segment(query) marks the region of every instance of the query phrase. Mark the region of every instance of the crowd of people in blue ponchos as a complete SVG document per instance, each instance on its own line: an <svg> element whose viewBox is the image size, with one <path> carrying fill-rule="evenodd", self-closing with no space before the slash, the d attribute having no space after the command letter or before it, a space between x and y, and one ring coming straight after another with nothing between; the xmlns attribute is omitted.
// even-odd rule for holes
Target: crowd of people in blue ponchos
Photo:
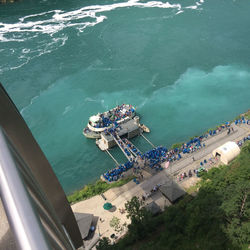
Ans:
<svg viewBox="0 0 250 250"><path fill-rule="evenodd" d="M122 178L122 174L132 168L134 164L134 163L129 161L124 164L122 164L115 168L110 170L103 174L103 177L109 182L117 181L121 176Z"/></svg>
<svg viewBox="0 0 250 250"><path fill-rule="evenodd" d="M157 170L162 170L162 168L160 164L161 163L166 160L166 156L167 148L163 147L158 147L148 151L144 154L141 154L137 149L136 151L139 158L139 159L143 160L148 163L150 168L153 168ZM135 169L139 168L138 163L137 165L137 160L127 161L126 163L104 173L103 176L108 182L116 181L120 178L121 178L123 173L133 167ZM132 147L132 145L129 146Z"/></svg>
<svg viewBox="0 0 250 250"><path fill-rule="evenodd" d="M181 181L186 178L188 177L192 177L192 170L195 175L196 174L197 177L199 177L201 172L206 171L208 170L206 168L211 166L211 165L215 164L215 162L214 160L218 161L217 157L214 158L209 158L208 162L205 158L203 161L201 161L199 166L195 169L191 170L191 168L187 173L185 172L180 174L178 180ZM237 140L237 144L240 148L247 140L250 140L250 133L249 135L245 137L238 141ZM193 156L193 160L195 160L194 158Z"/></svg>
<svg viewBox="0 0 250 250"><path fill-rule="evenodd" d="M250 140L250 133L248 136L243 138L243 139L238 141L237 143L240 148L244 143L245 141Z"/></svg>
<svg viewBox="0 0 250 250"><path fill-rule="evenodd" d="M186 143L182 144L183 145L179 148L181 149L175 149L175 151L179 151L183 153L183 154L190 153L194 152L202 148L203 147L205 147L205 143L202 143L202 141L205 137L203 134L202 136L194 138L195 139L192 139Z"/></svg>
<svg viewBox="0 0 250 250"><path fill-rule="evenodd" d="M132 106L132 105L127 106L129 105L122 104L122 105L119 106L119 105L114 109L112 111L108 111L107 114L108 115L100 114L100 118L101 118L100 122L93 127L99 128L102 128L109 127L111 124L116 123L117 125L117 121L129 116L130 117L134 114L135 110Z"/></svg>
<svg viewBox="0 0 250 250"><path fill-rule="evenodd" d="M151 150L150 150L143 154L143 158L148 164L150 168L153 168L157 170L162 170L162 168L160 164L164 161L167 160L166 155L166 154L168 151L166 147L157 147Z"/></svg>
<svg viewBox="0 0 250 250"><path fill-rule="evenodd" d="M123 141L127 146L129 149L130 150L136 155L140 157L142 159L143 156L141 152L131 143L128 139L124 138Z"/></svg>
<svg viewBox="0 0 250 250"><path fill-rule="evenodd" d="M132 157L131 158L131 162L132 160L133 155L131 156L131 153L129 149L130 144L126 141L123 138L123 140L119 137L117 133L117 129L116 128L112 128L108 130L108 134L109 132L116 140L124 152L128 157Z"/></svg>
<svg viewBox="0 0 250 250"><path fill-rule="evenodd" d="M176 148L168 151L166 147L160 146L152 149L143 154L140 153L127 139L123 139L123 142L117 141L124 147L123 143L134 152L135 152L139 159L144 161L145 165L149 166L152 169L159 170L159 171L163 169L161 165L162 162L167 161L172 162L176 160L180 160L182 158L181 153L188 153L192 152L201 145L201 139L196 138L184 144L183 144L181 148ZM114 169L110 170L103 174L103 176L108 182L116 181L121 178L123 173L133 167L136 168L138 167L136 160L132 160ZM129 156L132 154L125 147L124 152Z"/></svg>
<svg viewBox="0 0 250 250"><path fill-rule="evenodd" d="M169 150L165 147L160 146L152 149L143 154L136 149L136 147L126 139L120 140L122 139L117 138L119 143L124 149L125 153L129 156L131 155L131 151L135 153L139 159L144 161L144 165L148 166L152 169L158 170L162 170L161 163L165 161L173 162L182 158L182 154L188 154L196 151L206 146L203 140L209 137L209 136L213 136L227 129L229 133L234 131L229 122L226 123L218 127L214 130L209 131L203 135L194 138L187 142L182 144L181 147ZM115 181L122 177L124 172L132 168L138 169L137 160L131 159L132 160L125 163L114 169L110 170L103 174L103 176L106 180L110 182ZM250 120L246 120L243 116L241 119L235 120L234 124L246 124L250 125ZM238 142L238 145L241 146L246 140L250 140L250 135L249 135ZM108 132L113 134L115 136L116 132L116 128L109 130Z"/></svg>
<svg viewBox="0 0 250 250"><path fill-rule="evenodd" d="M245 124L250 125L250 120L244 118L246 117L243 116L239 119L237 119L234 121L235 125L241 124Z"/></svg>
<svg viewBox="0 0 250 250"><path fill-rule="evenodd" d="M112 115L114 116L114 120L118 121L119 120L126 117L127 116L132 116L132 115L135 111L133 107L132 108L132 104L131 106L130 104L128 109L125 107L128 105L123 104L121 105L119 107L119 104L113 112ZM124 109L127 109L125 112L124 113Z"/></svg>

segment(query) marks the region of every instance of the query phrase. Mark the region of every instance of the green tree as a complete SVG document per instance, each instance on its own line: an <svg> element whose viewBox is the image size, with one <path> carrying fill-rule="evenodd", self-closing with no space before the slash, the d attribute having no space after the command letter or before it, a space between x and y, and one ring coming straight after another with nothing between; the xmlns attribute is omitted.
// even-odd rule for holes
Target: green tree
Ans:
<svg viewBox="0 0 250 250"><path fill-rule="evenodd" d="M151 226L150 223L152 218L151 213L146 210L144 206L143 208L144 203L137 197L133 197L132 199L125 204L125 208L128 214L127 217L131 219L131 223L132 224L128 225L129 235L130 241L131 241L144 238L150 230Z"/></svg>
<svg viewBox="0 0 250 250"><path fill-rule="evenodd" d="M125 207L126 210L128 214L127 217L131 219L131 221L135 221L142 222L146 214L146 212L145 208L142 208L143 202L139 200L139 198L134 196L130 201L126 202Z"/></svg>
<svg viewBox="0 0 250 250"><path fill-rule="evenodd" d="M231 185L224 191L224 201L221 207L225 213L225 218L226 222L224 226L224 230L227 234L231 240L234 245L239 245L250 244L250 236L249 238L250 232L250 181L248 180L244 182L238 180L236 184Z"/></svg>
<svg viewBox="0 0 250 250"><path fill-rule="evenodd" d="M100 240L97 246L96 247L97 250L105 250L112 249L112 247L111 247L109 238L105 237L104 237L101 239Z"/></svg>

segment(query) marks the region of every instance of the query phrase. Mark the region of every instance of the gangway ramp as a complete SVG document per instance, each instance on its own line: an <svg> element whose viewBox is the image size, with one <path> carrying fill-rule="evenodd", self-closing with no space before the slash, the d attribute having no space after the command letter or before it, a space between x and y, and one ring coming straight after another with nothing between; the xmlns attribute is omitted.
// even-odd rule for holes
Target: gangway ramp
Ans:
<svg viewBox="0 0 250 250"><path fill-rule="evenodd" d="M123 141L127 146L127 147L131 153L132 155L133 153L134 157L137 157L138 155L142 155L141 151L130 141L128 139L124 138Z"/></svg>
<svg viewBox="0 0 250 250"><path fill-rule="evenodd" d="M109 134L114 138L114 140L121 150L125 156L130 162L134 160L135 158L136 157L132 154L131 153L128 147L119 136L116 132L113 132ZM130 155L128 155L128 153L126 153L129 152ZM127 152L125 151L127 150Z"/></svg>

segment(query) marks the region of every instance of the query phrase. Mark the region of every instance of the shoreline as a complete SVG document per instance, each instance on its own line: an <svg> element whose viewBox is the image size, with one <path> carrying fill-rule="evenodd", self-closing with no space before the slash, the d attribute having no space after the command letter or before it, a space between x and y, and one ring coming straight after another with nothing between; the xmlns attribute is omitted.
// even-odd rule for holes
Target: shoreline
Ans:
<svg viewBox="0 0 250 250"><path fill-rule="evenodd" d="M83 200L89 199L90 198L94 196L105 192L110 189L115 187L119 187L127 183L135 177L134 173L130 174L125 172L125 178L122 178L117 181L108 183L104 181L100 178L96 179L97 180L92 183L85 184L82 188L74 190L71 194L67 195L67 198L70 204L74 204ZM250 120L250 108L249 110L239 115L228 123L233 124L234 121L240 119L238 118L244 117L248 120ZM172 143L171 149L176 146L180 146L184 143L178 142L173 144ZM214 128L210 129L203 133L203 135L207 133L208 131L217 129L217 128L221 126L222 125L219 125ZM91 189L95 190L96 189L100 190L97 192L93 191L93 194L91 194ZM83 197L79 199L79 195ZM190 137L190 139L194 138L195 137ZM221 123L224 124L226 123ZM186 158L182 159L183 160Z"/></svg>
<svg viewBox="0 0 250 250"><path fill-rule="evenodd" d="M191 153L183 160L174 162L166 169L154 174L147 173L146 171L143 172L144 178L142 182L138 184L131 181L124 185L115 188L111 188L104 193L106 199L104 200L102 195L97 195L85 200L76 203L71 206L74 213L85 213L92 214L96 219L93 223L96 229L94 236L88 240L84 240L86 247L91 243L93 239L97 239L105 237L109 237L114 234L117 238L111 242L114 243L125 235L128 229L127 227L131 222L127 217L127 212L123 212L126 202L130 201L135 196L144 201L144 205L147 206L154 203L159 207L161 212L165 211L166 208L172 205L174 201L170 201L162 192L159 186L163 185L168 186L169 180L176 185L186 193L194 195L194 197L199 188L199 184L197 184L201 179L196 175L179 180L180 174L200 168L200 162L206 159L207 161L205 168L207 170L223 165L220 161L216 161L216 158L212 156L212 151L229 141L233 141L242 145L243 139L250 135L250 125L244 124L233 124L234 129L233 133L228 134L226 130L221 133L211 137L207 141L207 146L198 151ZM118 218L122 226L122 230L118 232L110 225L110 221L115 217ZM103 206L106 202L111 203L114 209L113 211L108 211L103 209ZM209 157L213 158L210 165ZM250 115L250 110L244 114ZM192 157L195 157L195 161L193 161ZM156 186L158 189L154 190Z"/></svg>

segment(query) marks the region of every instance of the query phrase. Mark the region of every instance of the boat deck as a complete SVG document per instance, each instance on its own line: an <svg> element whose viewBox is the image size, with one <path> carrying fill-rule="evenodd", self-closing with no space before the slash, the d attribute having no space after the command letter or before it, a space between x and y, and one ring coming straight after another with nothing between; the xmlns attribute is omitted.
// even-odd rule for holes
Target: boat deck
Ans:
<svg viewBox="0 0 250 250"><path fill-rule="evenodd" d="M123 138L124 137L129 139L139 135L141 133L141 129L138 124L133 118L125 123L121 124L121 129L116 133L120 136L119 137ZM102 132L101 135L101 139L97 140L96 142L99 148L104 151L105 150L109 149L117 145L115 140L113 136L109 134L105 134L105 132Z"/></svg>

